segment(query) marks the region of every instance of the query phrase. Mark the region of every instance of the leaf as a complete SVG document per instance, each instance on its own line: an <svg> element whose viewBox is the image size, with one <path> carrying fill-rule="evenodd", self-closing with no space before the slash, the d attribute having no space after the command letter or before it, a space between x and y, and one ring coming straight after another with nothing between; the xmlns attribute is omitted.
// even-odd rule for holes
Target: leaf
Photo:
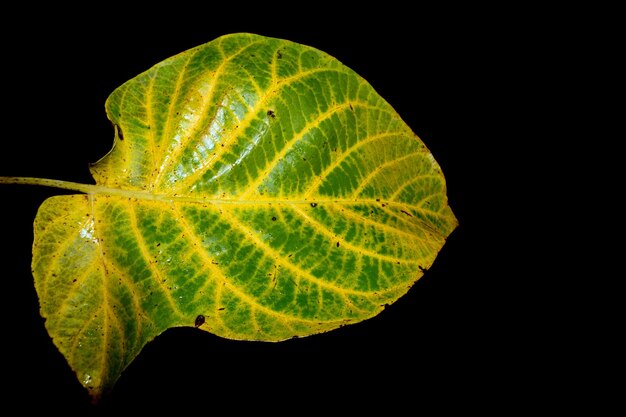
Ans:
<svg viewBox="0 0 626 417"><path fill-rule="evenodd" d="M406 293L432 263L457 222L447 203L445 180L440 168L424 144L364 79L332 57L313 48L286 41L247 34L228 35L165 60L116 89L106 101L106 113L116 128L113 150L91 168L96 184L66 186L86 194L51 197L40 207L34 225L33 273L47 330L83 384L95 398L110 390L120 375L148 342L170 327L193 326L229 339L275 341L321 333L370 318Z"/></svg>

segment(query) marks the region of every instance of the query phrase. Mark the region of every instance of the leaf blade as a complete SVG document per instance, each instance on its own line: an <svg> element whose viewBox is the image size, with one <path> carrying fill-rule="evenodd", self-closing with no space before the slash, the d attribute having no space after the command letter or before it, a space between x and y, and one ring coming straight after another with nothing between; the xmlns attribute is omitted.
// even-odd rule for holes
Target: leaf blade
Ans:
<svg viewBox="0 0 626 417"><path fill-rule="evenodd" d="M441 169L424 144L365 80L324 52L286 41L247 34L229 35L166 60L117 88L106 102L107 114L117 129L113 150L90 169L98 185L85 196L60 196L42 205L36 219L33 270L47 329L84 385L97 397L108 390L145 344L170 327L193 326L230 339L276 341L319 333L372 317L406 293L432 263L457 222L447 202L445 181ZM61 267L53 292L47 290L48 272L57 259L84 274L75 279L90 283L72 290L71 273ZM65 307L80 318L71 328L62 329L73 322ZM74 302L84 290L87 303Z"/></svg>

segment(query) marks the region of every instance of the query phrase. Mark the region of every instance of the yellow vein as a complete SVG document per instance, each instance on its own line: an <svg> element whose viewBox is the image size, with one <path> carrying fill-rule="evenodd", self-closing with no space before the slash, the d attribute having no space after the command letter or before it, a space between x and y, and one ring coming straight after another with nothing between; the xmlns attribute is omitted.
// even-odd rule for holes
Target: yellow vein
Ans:
<svg viewBox="0 0 626 417"><path fill-rule="evenodd" d="M128 154L130 151L130 143L128 140L123 147L121 141L117 140L115 146L119 148L122 153L122 161L117 163L124 166L120 166L120 172L124 172L131 171L129 168L132 158ZM127 94L129 90L129 84L124 84L124 89L119 100L119 104L120 108L124 106ZM100 161L106 161L108 167L103 167L102 172L106 171L110 166L113 162L113 158L104 158ZM120 129L124 130L126 126L122 126L121 120L119 121ZM98 164L94 166L98 169ZM119 131L117 135L121 134Z"/></svg>
<svg viewBox="0 0 626 417"><path fill-rule="evenodd" d="M387 302L391 299L406 293L418 279L422 277L424 273L419 269L409 271L414 275L406 273L402 275L409 277L408 280L400 282L399 284L380 290L375 291L371 298L376 298L372 303L381 302ZM430 259L426 259L425 262L431 261Z"/></svg>
<svg viewBox="0 0 626 417"><path fill-rule="evenodd" d="M84 223L80 224L79 228L67 234L69 235L64 237L62 244L54 248L54 252L50 253L50 257L52 257L42 276L43 298L48 299L49 277L55 272L54 268L58 263L60 256L56 256L59 254L66 253L68 249L74 242L76 237L75 235L89 223L94 221L88 218ZM53 234L57 231L53 230L51 231L46 231L42 232L39 242L43 241L46 234ZM60 220L66 220L65 217L60 216L50 220L53 222L57 222ZM37 245L36 249L41 249L41 245Z"/></svg>
<svg viewBox="0 0 626 417"><path fill-rule="evenodd" d="M227 284L226 280L223 276L220 270L220 275L218 275L221 280L213 279L213 281L217 283L214 298L215 296L214 306L215 308L214 313L214 317L225 327L227 327L221 316L220 311L220 305L222 298L222 293L223 289ZM209 262L207 265L213 264ZM205 282L209 282L208 278ZM201 258L204 255L200 254ZM200 251L200 249L197 250Z"/></svg>
<svg viewBox="0 0 626 417"><path fill-rule="evenodd" d="M272 55L271 66L270 65L271 75L271 84L275 84L275 82L277 79L277 61L278 63L277 57L281 45L280 45L273 51Z"/></svg>
<svg viewBox="0 0 626 417"><path fill-rule="evenodd" d="M307 76L320 72L320 70L310 71L281 79L275 82L261 95L257 99L257 101L253 107L248 109L246 116L238 122L238 127L229 131L223 138L222 142L225 146L216 149L213 156L207 159L203 165L181 181L177 182L173 192L180 192L184 186L188 189L212 167L215 161L219 161L222 155L227 152L238 137L239 132L244 132L257 117L258 113L262 110L270 99L277 95L279 90L288 85ZM276 60L275 53L273 59Z"/></svg>
<svg viewBox="0 0 626 417"><path fill-rule="evenodd" d="M339 294L347 294L364 295L366 296L370 293L361 291L340 287L332 283L316 277L308 271L293 263L286 258L279 252L272 248L260 239L257 233L244 225L240 220L226 210L220 210L221 218L225 220L230 224L247 236L271 258L280 260L284 266L291 270L296 274L307 280L320 286L326 288Z"/></svg>
<svg viewBox="0 0 626 417"><path fill-rule="evenodd" d="M441 177L433 174L426 174L424 175L420 175L413 178L405 182L399 187L396 190L393 194L388 197L389 200L395 200L396 197L405 189L410 185L418 181L423 180L428 178L440 180Z"/></svg>
<svg viewBox="0 0 626 417"><path fill-rule="evenodd" d="M382 263L378 261L377 266L377 278L379 283L379 287L386 288L388 288L390 282L389 278L386 273L383 272L382 267Z"/></svg>
<svg viewBox="0 0 626 417"><path fill-rule="evenodd" d="M386 208L392 206L401 209L411 209L419 213L438 216L438 213L425 210L423 207L414 204L401 201L377 200L370 198L364 198L346 199L342 200L325 198L323 199L316 198L309 200L309 203L313 201L319 204L334 204L340 206L347 206L364 204L365 205L373 205L373 206ZM290 204L299 204L301 201L286 201L284 202L279 200L273 203ZM258 204L267 203L272 203L272 200L266 201L259 201ZM215 204L221 203L223 201L217 201ZM444 217L446 216L440 215L440 216Z"/></svg>
<svg viewBox="0 0 626 417"><path fill-rule="evenodd" d="M185 232L185 236L191 240L193 244L197 248L197 253L202 257L204 262L210 269L214 275L208 275L218 283L217 288L219 289L223 286L237 296L237 297L251 306L255 306L264 312L282 319L286 319L294 321L308 322L312 321L307 319L285 314L281 312L275 311L261 304L253 297L242 291L236 286L231 284L220 268L217 268L212 262L212 260L205 251L200 238L186 220L182 212L176 206L171 206L176 215L175 218L178 219ZM216 299L215 308L219 308L218 302L221 298L221 290L215 295ZM216 309L216 315L221 314Z"/></svg>
<svg viewBox="0 0 626 417"><path fill-rule="evenodd" d="M421 215L426 217L431 216L442 219L446 219L448 217L443 213L441 211L437 211L437 212L427 209L420 205L410 204L406 204L400 201L395 202L390 202L386 205L388 206L394 203L401 207L409 208L413 210L417 213ZM442 193L436 193L435 194L431 194L427 197L430 198ZM418 203L423 201L427 198L423 198L418 201Z"/></svg>
<svg viewBox="0 0 626 417"><path fill-rule="evenodd" d="M54 233L49 230L56 224L66 220L71 217L68 211L65 215L57 215L51 216L47 219L43 220L38 217L35 220L36 225L38 226L40 231L39 233L43 236L49 233ZM81 204L88 202L88 195L82 195L76 199L80 201L78 202ZM3 183L3 179L4 177L0 177L0 184ZM79 196L77 196L67 196L71 198ZM15 183L20 183L19 181ZM84 220L88 221L89 219Z"/></svg>
<svg viewBox="0 0 626 417"><path fill-rule="evenodd" d="M256 317L256 307L255 305L251 305L249 306L250 316L250 320L257 334L264 333L265 333L261 328L258 323Z"/></svg>
<svg viewBox="0 0 626 417"><path fill-rule="evenodd" d="M371 198L361 198L347 199L343 197L337 198L318 198L307 200L298 195L298 199L276 198L242 200L238 198L218 198L214 196L205 198L197 196L192 197L153 193L139 190L133 190L89 184L76 183L68 181L38 178L22 177L0 177L0 184L14 184L46 186L81 192L88 194L122 197L135 200L156 201L171 203L184 203L205 205L210 204L218 206L235 205L249 206L274 205L308 205L312 202L340 205L353 205L364 204L380 206L381 202ZM409 203L394 201L381 201L389 205L393 205L403 208L411 208L417 211L426 211L421 207ZM437 213L428 211L429 214L437 215Z"/></svg>
<svg viewBox="0 0 626 417"><path fill-rule="evenodd" d="M297 72L302 72L302 66L301 64L303 52L304 51L300 50L298 56L297 65L298 63L298 68Z"/></svg>
<svg viewBox="0 0 626 417"><path fill-rule="evenodd" d="M97 318L97 314L104 309L101 304L96 310L93 315L90 316L84 323L75 335L68 337L71 341L71 343L68 350L69 356L76 360L76 351L81 339L81 336L89 326ZM81 358L76 362L82 362ZM81 350L82 353L85 350Z"/></svg>
<svg viewBox="0 0 626 417"><path fill-rule="evenodd" d="M292 84L311 75L322 73L336 73L341 74L345 72L337 68L329 68L323 67L310 70L299 72L291 76L280 78L276 80L275 87L279 87L282 88L284 84Z"/></svg>
<svg viewBox="0 0 626 417"><path fill-rule="evenodd" d="M82 288L82 281L90 274L97 264L96 262L91 262L87 268L83 269L80 275L74 279L76 279L75 285L70 288L65 297L53 315L58 316L65 314L69 300ZM44 281L41 283L45 286L43 300L47 299L48 289L48 281L46 277L54 272L54 266L60 258L53 253L51 262L47 269L47 274L44 274ZM134 304L138 307L139 303L136 295L132 287L126 281L126 276L119 274L121 278L125 281L125 285L129 288ZM68 247L72 240L65 238L63 247L55 249L55 254L64 253L68 251ZM104 268L100 268L100 272L104 275L111 267L116 268L106 261L106 257L103 257L102 260ZM88 218L85 222L79 225L78 231L84 229L89 222L95 230L95 222L94 218ZM103 244L94 238L95 242L93 242L94 246L99 246ZM57 222L65 217L56 217L50 222ZM137 320L141 326L141 321ZM138 315L135 316L139 319Z"/></svg>
<svg viewBox="0 0 626 417"><path fill-rule="evenodd" d="M205 120L204 114L210 114L207 110L212 101L219 75L217 72L213 72L210 77L212 82L210 84L209 89L206 93L202 95L202 102L194 120L190 126L185 126L184 135L179 141L173 141L173 137L168 138L170 145L168 149L169 153L161 163L159 172L153 181L153 188L162 188L163 177L167 170L173 167L178 162L177 158L187 150L187 146L192 142L200 126Z"/></svg>
<svg viewBox="0 0 626 417"><path fill-rule="evenodd" d="M369 224L384 231L398 235L403 235L411 239L416 239L424 241L429 241L422 237L410 232L408 232L402 229L395 228L384 223L379 222L368 217L366 217L350 209L351 208L344 207L340 210L331 204L327 205L333 210L338 211L343 215L357 220L363 223Z"/></svg>
<svg viewBox="0 0 626 417"><path fill-rule="evenodd" d="M189 282L195 281L199 279L203 281L202 285L195 291L189 305L194 305L203 298L209 302L212 300L214 309L212 315L205 311L206 319L205 325L210 329L215 329L215 325L219 324L218 321L224 324L219 313L219 304L221 301L221 297L222 289L226 282L216 280L209 274L210 270L209 265L212 263L203 262L204 267L199 270ZM210 320L214 320L213 327L209 326ZM211 293L206 292L207 289L212 289ZM193 253L199 252L198 250L194 250ZM205 303L204 308L208 307Z"/></svg>
<svg viewBox="0 0 626 417"><path fill-rule="evenodd" d="M436 229L429 221L420 217L412 217L418 221L421 228L422 227L427 230L431 233L431 237L440 236L441 232ZM395 217L402 222L412 226L416 225L409 220L408 220L406 216L402 216L399 214L389 209L389 205L384 206L386 207L382 207L382 210ZM419 211L420 214L425 215L423 212Z"/></svg>
<svg viewBox="0 0 626 417"><path fill-rule="evenodd" d="M376 207L380 207L386 212L397 218L408 225L417 226L408 220L407 221L406 216L401 216L395 212L391 211L390 207L394 206L401 209L405 209L407 208L412 209L425 216L430 215L444 219L446 219L445 215L431 212L425 213L420 207L405 203L392 201L384 202L380 202L370 199L360 199L362 200L330 201L328 202L341 206L365 204L375 205ZM441 235L441 233L437 230L427 221L419 217L413 217L419 222L420 226L427 229L436 235ZM324 202L324 200L315 199L316 202Z"/></svg>
<svg viewBox="0 0 626 417"><path fill-rule="evenodd" d="M265 106L267 102L276 92L270 88L257 97L257 101L251 109L246 100L246 104L248 111L245 117L239 121L236 128L231 128L227 135L222 138L222 146L215 149L214 154L206 160L202 166L194 170L194 172L177 183L173 190L174 193L185 187L188 189L212 167L215 161L219 161L224 153L226 153L237 139L240 132L245 132L252 122L257 119L257 115ZM276 54L273 54L272 64L273 66L276 59ZM221 65L218 70L222 68Z"/></svg>
<svg viewBox="0 0 626 417"><path fill-rule="evenodd" d="M105 309L109 309L108 290L107 285L108 273L106 268L105 259L101 244L98 244L99 257L102 265L102 305ZM105 352L107 352L109 333L109 320L108 313L104 310L103 319L104 324L103 327L103 344L105 348ZM95 211L95 198L93 194L89 194L89 201L92 220L96 218ZM95 221L93 221L93 236L96 242L102 242L97 229ZM105 356L103 353L103 359L101 365L102 375L105 375L105 371L108 367Z"/></svg>
<svg viewBox="0 0 626 417"><path fill-rule="evenodd" d="M123 359L126 353L126 340L124 336L123 326L122 325L119 318L114 310L108 304L106 309L107 319L108 322L110 318L113 318L114 325L117 329L119 333L121 341L118 345L120 346L121 352L120 357ZM109 351L107 348L106 350L107 354ZM108 343L108 338L107 341Z"/></svg>
<svg viewBox="0 0 626 417"><path fill-rule="evenodd" d="M138 333L137 337L139 342L143 332L143 320L146 320L154 324L154 322L150 316L146 315L141 315L140 312L144 311L141 306L141 304L135 291L135 287L132 281L129 282L127 275L118 269L116 265L111 262L107 262L105 258L105 263L109 269L115 270L115 271L122 282L128 289L131 295L132 300L134 309L133 309L138 325Z"/></svg>
<svg viewBox="0 0 626 417"><path fill-rule="evenodd" d="M353 310L356 310L362 313L368 313L370 310L364 310L354 303L349 295L355 295L353 294L339 293L339 296L344 300L345 304L343 307L343 312L349 310L349 306L351 306ZM316 263L312 265L310 269L313 270L317 268L322 265L327 268L328 262L327 258L319 257ZM356 261L358 264L357 268L354 269L354 271L359 271L359 275L362 271L362 263L363 257L358 257ZM323 294L320 290L319 286L314 288L317 294ZM296 277L298 286L303 277ZM360 294L356 297L360 297L366 300L369 296L364 297ZM316 309L321 312L321 306ZM369 291L368 294L372 294ZM319 300L319 296L316 298Z"/></svg>
<svg viewBox="0 0 626 417"><path fill-rule="evenodd" d="M394 263L401 261L405 263L417 263L417 261L403 259L377 253L368 249L354 245L346 240L345 238L334 233L325 225L314 219L297 207L292 207L292 209L317 229L317 231L330 238L333 244L339 237L342 242L341 246L354 252L382 260L387 262Z"/></svg>
<svg viewBox="0 0 626 417"><path fill-rule="evenodd" d="M55 316L61 316L65 314L68 308L68 304L74 295L76 295L82 288L83 290L82 281L89 275L91 275L91 273L96 264L92 262L89 266L81 271L81 274L76 277L72 285L66 293L64 298L61 301L56 310L52 315ZM43 300L47 299L47 295L41 299Z"/></svg>
<svg viewBox="0 0 626 417"><path fill-rule="evenodd" d="M174 89L174 93L170 100L168 107L167 116L165 122L165 126L163 130L163 136L160 141L162 143L168 143L172 138L172 123L175 118L174 115L176 107L182 88L183 80L185 79L184 75L186 74L191 61L201 49L198 49L195 54L188 54L187 59L182 66L182 68L178 71L178 75ZM158 176L160 176L164 168L165 164L163 163L165 158L164 153L168 146L161 148L159 159L161 162L159 169ZM151 187L153 190L157 180L153 180Z"/></svg>
<svg viewBox="0 0 626 417"><path fill-rule="evenodd" d="M369 183L385 169L393 166L407 159L422 155L425 153L422 151L417 151L392 160L386 162L378 166L371 172L365 177L361 179L358 188L353 192L352 196L358 196Z"/></svg>
<svg viewBox="0 0 626 417"><path fill-rule="evenodd" d="M255 299L231 284L220 268L216 267L213 263L213 260L205 251L200 238L192 227L185 219L184 215L176 206L171 206L175 218L179 220L179 223L182 227L187 238L192 241L193 246L197 247L196 251L203 260L208 269L213 273L208 275L217 283L215 298L216 296L215 308L216 306L216 315L219 315L219 301L221 298L221 288L225 287L239 298L251 305L256 305L264 309L273 314L278 315L278 313L267 308L259 304Z"/></svg>
<svg viewBox="0 0 626 417"><path fill-rule="evenodd" d="M272 161L267 164L265 168L265 175L260 176L239 195L239 199L243 199L250 193L255 191L261 183L263 183L268 177L269 173L276 167L289 151L293 148L294 144L301 140L305 135L324 121L330 118L341 111L351 107L351 103L344 103L331 108L325 112L318 115L313 121L309 122L288 142L284 144L280 152L277 153Z"/></svg>
<svg viewBox="0 0 626 417"><path fill-rule="evenodd" d="M264 107L266 100L269 96L267 94L264 98L258 101L253 108L251 108L244 118L239 121L236 128L231 128L227 135L222 138L221 144L224 145L214 149L214 153L204 161L202 165L194 170L194 172L178 181L172 191L173 193L180 192L183 190L187 190L210 169L214 166L214 162L221 160L222 155L229 151L234 143L238 138L239 132L245 132L252 122L257 119L258 112Z"/></svg>
<svg viewBox="0 0 626 417"><path fill-rule="evenodd" d="M179 316L183 316L182 312L178 308L168 289L163 284L161 274L154 264L151 261L150 253L144 240L140 229L137 223L137 215L132 204L127 205L129 212L129 220L132 231L136 238L136 242L143 258L148 268L154 277L153 281L156 282L164 294L174 313L175 313Z"/></svg>
<svg viewBox="0 0 626 417"><path fill-rule="evenodd" d="M403 132L387 132L364 138L353 145L352 145L330 164L315 180L309 187L307 191L304 193L303 198L307 198L310 194L318 189L321 184L328 176L334 170L353 152L363 146L375 141L392 137L402 136Z"/></svg>
<svg viewBox="0 0 626 417"><path fill-rule="evenodd" d="M152 180L157 170L158 163L156 153L158 148L160 151L160 144L157 146L156 135L156 124L154 119L153 104L152 99L156 76L157 76L158 72L150 75L149 82L147 87L145 96L146 98L145 104L146 110L146 120L148 128L148 135L147 133L149 150L151 156L152 164L147 181L151 189L155 188Z"/></svg>
<svg viewBox="0 0 626 417"><path fill-rule="evenodd" d="M248 75L248 79L251 83L254 88L254 91L257 98L263 93L261 87L256 80L253 74L245 67L241 67L241 71L242 70ZM248 101L242 97L242 101L246 103L246 106Z"/></svg>
<svg viewBox="0 0 626 417"><path fill-rule="evenodd" d="M386 204L380 207L385 212L394 217L400 220L401 222L411 226L416 226L416 224L412 222L408 216L404 214L402 215L398 214L398 212L391 210L390 205L391 204ZM421 225L426 226L426 222L422 219L418 217L412 217L412 218L417 220Z"/></svg>
<svg viewBox="0 0 626 417"><path fill-rule="evenodd" d="M180 154L186 150L189 144L195 137L197 132L204 123L205 119L203 115L208 114L207 109L213 102L217 86L228 64L247 49L262 41L255 41L243 47L222 61L216 70L207 72L212 75L208 77L210 82L208 91L203 96L197 113L199 116L193 121L192 125L185 129L185 139L178 143L169 156L170 164L166 167L169 168L176 163ZM161 186L164 171L166 170L164 166L154 181L156 185ZM207 77L203 75L199 77L201 81L207 81Z"/></svg>
<svg viewBox="0 0 626 417"><path fill-rule="evenodd" d="M203 281L202 285L194 292L193 297L190 302L191 305L197 302L202 298L211 298L211 294L207 294L206 292L208 289L213 288L213 295L216 310L215 311L217 314L218 295L218 289L221 293L221 288L220 284L224 285L224 283L220 281L219 283L214 279L203 279L207 276L211 276L210 275L211 270L208 266L214 263L208 263L204 262L202 267L197 271L189 282L199 280ZM215 284L212 287L211 284Z"/></svg>

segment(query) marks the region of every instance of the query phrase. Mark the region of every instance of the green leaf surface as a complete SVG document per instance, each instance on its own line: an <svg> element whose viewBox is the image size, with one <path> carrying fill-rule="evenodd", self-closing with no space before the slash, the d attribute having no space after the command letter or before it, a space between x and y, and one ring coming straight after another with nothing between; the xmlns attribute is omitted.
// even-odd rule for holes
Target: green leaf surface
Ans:
<svg viewBox="0 0 626 417"><path fill-rule="evenodd" d="M228 35L165 60L116 89L106 102L106 111L116 130L113 150L91 168L97 186L85 186L85 194L53 197L45 201L36 216L32 271L47 330L83 384L95 398L110 390L123 371L147 343L171 326L194 326L222 337L243 340L278 341L320 333L372 317L406 293L432 263L457 222L447 202L445 178L430 152L387 102L361 77L324 52L288 41L247 34Z"/></svg>

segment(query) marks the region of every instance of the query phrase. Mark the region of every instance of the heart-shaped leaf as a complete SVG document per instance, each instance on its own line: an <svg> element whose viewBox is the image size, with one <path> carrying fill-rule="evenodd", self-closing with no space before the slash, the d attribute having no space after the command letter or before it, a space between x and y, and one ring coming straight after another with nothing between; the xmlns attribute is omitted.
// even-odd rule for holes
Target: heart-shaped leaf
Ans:
<svg viewBox="0 0 626 417"><path fill-rule="evenodd" d="M146 343L170 327L193 326L230 339L273 341L316 334L370 318L407 292L433 261L457 222L447 203L443 173L424 144L364 79L324 52L291 42L248 34L235 34L220 38L166 60L114 90L105 107L116 132L113 150L91 169L98 185L75 187L86 194L54 197L45 201L36 216L32 271L48 333L94 398L109 390Z"/></svg>

